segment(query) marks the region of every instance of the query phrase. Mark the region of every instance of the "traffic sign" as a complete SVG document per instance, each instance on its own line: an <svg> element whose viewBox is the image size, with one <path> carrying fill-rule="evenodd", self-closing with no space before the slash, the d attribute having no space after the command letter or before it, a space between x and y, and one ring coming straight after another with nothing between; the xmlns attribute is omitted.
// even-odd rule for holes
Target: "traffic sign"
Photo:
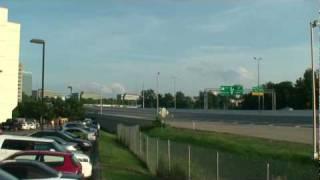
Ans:
<svg viewBox="0 0 320 180"><path fill-rule="evenodd" d="M225 96L229 96L233 94L233 90L232 86L220 86L219 93L220 95Z"/></svg>
<svg viewBox="0 0 320 180"><path fill-rule="evenodd" d="M242 95L243 95L244 91L244 89L242 85L235 85L231 88L233 88L233 95L239 95L237 96Z"/></svg>
<svg viewBox="0 0 320 180"><path fill-rule="evenodd" d="M255 96L263 96L264 95L264 91L263 87L259 86L256 86L252 88L252 95Z"/></svg>

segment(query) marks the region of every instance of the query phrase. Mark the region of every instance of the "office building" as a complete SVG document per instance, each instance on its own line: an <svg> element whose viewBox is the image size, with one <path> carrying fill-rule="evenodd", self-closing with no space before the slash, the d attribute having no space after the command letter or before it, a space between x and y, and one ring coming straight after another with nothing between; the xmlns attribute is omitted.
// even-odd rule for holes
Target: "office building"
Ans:
<svg viewBox="0 0 320 180"><path fill-rule="evenodd" d="M22 93L28 96L32 96L32 73L30 72L25 72L25 71L21 74L23 74L22 81Z"/></svg>
<svg viewBox="0 0 320 180"><path fill-rule="evenodd" d="M17 106L18 100L19 69L20 43L20 24L14 23L8 21L8 9L0 7L0 71L0 122L4 122L7 118L12 118L12 110Z"/></svg>

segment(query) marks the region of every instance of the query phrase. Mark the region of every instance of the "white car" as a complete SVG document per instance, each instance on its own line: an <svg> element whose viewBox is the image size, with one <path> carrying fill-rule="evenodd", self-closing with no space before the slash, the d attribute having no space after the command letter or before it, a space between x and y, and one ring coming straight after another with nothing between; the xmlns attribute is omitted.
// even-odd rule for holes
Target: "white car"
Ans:
<svg viewBox="0 0 320 180"><path fill-rule="evenodd" d="M35 122L27 122L28 126L29 124L29 129L33 130L37 129L36 124Z"/></svg>
<svg viewBox="0 0 320 180"><path fill-rule="evenodd" d="M5 159L10 156L19 151L30 150L41 150L50 151L65 152L69 152L62 146L57 143L53 140L52 139L38 138L26 136L6 135L0 135L0 161ZM86 178L91 176L92 174L92 164L91 164L89 156L79 152L72 152L75 156L80 162L83 168L82 167L82 172Z"/></svg>
<svg viewBox="0 0 320 180"><path fill-rule="evenodd" d="M21 129L24 130L29 130L30 128L29 124L27 122L23 122L21 125Z"/></svg>

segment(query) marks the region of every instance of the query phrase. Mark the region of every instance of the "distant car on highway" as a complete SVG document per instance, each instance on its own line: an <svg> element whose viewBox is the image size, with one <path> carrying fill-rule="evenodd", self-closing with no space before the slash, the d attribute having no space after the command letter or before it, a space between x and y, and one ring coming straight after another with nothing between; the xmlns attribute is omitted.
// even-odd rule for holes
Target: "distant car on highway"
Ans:
<svg viewBox="0 0 320 180"><path fill-rule="evenodd" d="M22 151L14 154L8 157L6 160L16 160L18 159L33 160L41 162L53 168L58 171L60 171L64 173L73 173L82 176L82 168L81 164L77 158L71 153L63 152L40 151Z"/></svg>
<svg viewBox="0 0 320 180"><path fill-rule="evenodd" d="M18 160L7 160L0 162L0 169L1 169L14 176L19 179L28 180L81 180L82 178L81 176L74 174L67 173L63 173L59 172L44 164L40 162L32 160L24 160L20 159Z"/></svg>

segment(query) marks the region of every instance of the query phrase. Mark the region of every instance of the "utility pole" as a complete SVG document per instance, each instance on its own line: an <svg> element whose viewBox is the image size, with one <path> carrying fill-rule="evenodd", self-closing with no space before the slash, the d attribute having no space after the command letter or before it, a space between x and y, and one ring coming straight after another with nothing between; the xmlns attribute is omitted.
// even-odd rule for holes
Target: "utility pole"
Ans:
<svg viewBox="0 0 320 180"><path fill-rule="evenodd" d="M258 88L260 88L260 61L263 59L260 57L254 57L253 59L257 61L257 64L258 78L257 80ZM261 99L259 95L258 97L258 110L262 109L261 108Z"/></svg>
<svg viewBox="0 0 320 180"><path fill-rule="evenodd" d="M142 107L144 110L145 106L145 99L144 92L145 94L144 89L144 84L143 82L142 89Z"/></svg>
<svg viewBox="0 0 320 180"><path fill-rule="evenodd" d="M157 95L156 99L157 103L156 101L156 118L158 116L159 110L159 78L160 72L157 72L156 83L157 88L156 97Z"/></svg>

